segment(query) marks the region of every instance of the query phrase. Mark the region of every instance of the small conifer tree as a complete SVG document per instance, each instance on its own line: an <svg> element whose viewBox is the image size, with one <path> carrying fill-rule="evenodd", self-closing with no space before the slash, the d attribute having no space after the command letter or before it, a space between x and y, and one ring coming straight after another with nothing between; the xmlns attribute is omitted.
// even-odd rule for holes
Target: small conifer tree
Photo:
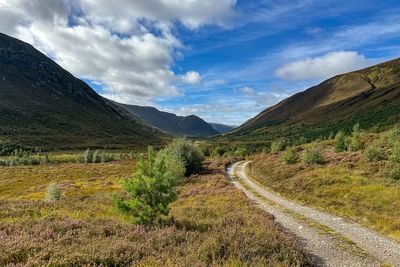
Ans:
<svg viewBox="0 0 400 267"><path fill-rule="evenodd" d="M183 165L178 162L174 163L174 157L168 158L166 154L160 154L157 158L152 147L148 147L147 161L142 156L136 166L136 170L133 178L126 179L122 186L129 195L129 199L124 199L114 196L113 200L119 210L132 216L133 222L137 224L151 224L157 220L161 220L170 213L169 204L176 199L177 195L175 189L181 178L176 176L179 172L181 176L184 172ZM177 167L182 166L180 171L171 169L171 166Z"/></svg>

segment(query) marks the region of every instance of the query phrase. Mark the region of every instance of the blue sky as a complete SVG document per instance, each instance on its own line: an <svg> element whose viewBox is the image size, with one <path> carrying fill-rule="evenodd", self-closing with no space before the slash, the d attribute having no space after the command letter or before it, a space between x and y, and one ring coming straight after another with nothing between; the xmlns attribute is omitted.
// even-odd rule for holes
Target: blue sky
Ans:
<svg viewBox="0 0 400 267"><path fill-rule="evenodd" d="M190 49L184 52L184 58L177 61L174 69L180 73L193 68L201 73L205 81L202 87L186 88L187 92L184 97L155 102L161 107L174 110L187 109L184 113L194 112L215 121L239 124L254 116L267 107L286 97L322 81L326 76L296 80L283 79L275 75L276 69L285 64L298 60L319 57L335 51L352 51L364 56L366 60L360 64L356 64L356 68L373 64L400 56L400 1L308 1L293 3L294 1L280 1L279 5L268 1L238 1L236 10L240 13L228 28L206 27L195 32L183 30L179 32L184 42ZM237 89L247 87L254 89L255 93L243 91ZM218 79L225 80L223 85L210 82ZM381 33L387 29L389 34Z"/></svg>
<svg viewBox="0 0 400 267"><path fill-rule="evenodd" d="M372 1L330 1L308 1L226 0L214 1L210 0L180 1L174 0L132 1L122 0L110 2L105 0L44 0L37 4L24 0L0 0L0 17L5 18L0 24L0 30L29 42L50 56L65 68L86 81L99 93L114 100L130 104L153 105L160 109L183 115L196 114L209 121L238 125L279 101L337 74L361 68L400 56L400 2L392 0Z"/></svg>

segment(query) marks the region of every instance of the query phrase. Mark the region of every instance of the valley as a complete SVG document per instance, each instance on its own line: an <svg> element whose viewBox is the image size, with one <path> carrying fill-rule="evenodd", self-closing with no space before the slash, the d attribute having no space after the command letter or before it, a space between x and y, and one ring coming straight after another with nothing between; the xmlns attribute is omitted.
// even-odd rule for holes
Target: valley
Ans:
<svg viewBox="0 0 400 267"><path fill-rule="evenodd" d="M200 267L321 267L379 267L400 266L400 56L399 52L400 22L400 4L395 1L273 1L237 0L125 1L55 0L48 1L0 0L0 155L0 267L72 266L117 267L189 266Z"/></svg>

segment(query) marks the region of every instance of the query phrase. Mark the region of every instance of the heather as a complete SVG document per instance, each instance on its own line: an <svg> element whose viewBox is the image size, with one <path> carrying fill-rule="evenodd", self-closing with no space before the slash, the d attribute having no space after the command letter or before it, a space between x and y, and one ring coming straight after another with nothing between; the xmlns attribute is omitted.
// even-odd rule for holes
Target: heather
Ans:
<svg viewBox="0 0 400 267"><path fill-rule="evenodd" d="M207 266L230 265L302 266L307 264L307 257L293 236L284 232L274 221L272 217L262 212L248 201L245 196L228 182L223 172L224 166L228 163L228 159L205 162L202 173L191 176L178 188L178 199L170 205L171 209L168 220L161 223L146 226L132 224L129 216L119 213L112 204L110 194L121 190L120 183L134 172L134 161L128 160L109 163L89 164L66 164L45 166L0 167L0 188L9 185L12 181L16 188L9 187L12 192L1 191L0 232L0 265L41 266L45 265L60 266L132 266ZM56 182L63 194L62 198L54 202L46 202L42 200L49 182ZM29 179L25 174L30 171L35 175Z"/></svg>
<svg viewBox="0 0 400 267"><path fill-rule="evenodd" d="M400 212L398 208L400 201L400 169L398 161L398 138L400 131L398 126L381 133L372 133L361 129L356 124L352 134L347 136L340 130L335 139L323 140L297 146L294 148L299 154L303 154L303 160L289 165L282 161L287 152L277 153L263 153L255 155L250 171L255 180L287 197L312 206L343 216L377 230L400 241ZM348 144L343 147L343 140Z"/></svg>

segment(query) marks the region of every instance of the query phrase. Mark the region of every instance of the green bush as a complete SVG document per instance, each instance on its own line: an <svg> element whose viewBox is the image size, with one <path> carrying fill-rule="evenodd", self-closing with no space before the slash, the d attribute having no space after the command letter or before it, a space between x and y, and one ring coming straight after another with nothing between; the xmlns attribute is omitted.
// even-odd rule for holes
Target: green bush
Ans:
<svg viewBox="0 0 400 267"><path fill-rule="evenodd" d="M392 163L400 163L400 143L398 140L393 146L390 151L389 161Z"/></svg>
<svg viewBox="0 0 400 267"><path fill-rule="evenodd" d="M245 157L247 154L247 149L243 147L238 147L234 153L236 156Z"/></svg>
<svg viewBox="0 0 400 267"><path fill-rule="evenodd" d="M85 163L85 164L92 163L93 161L93 154L92 152L88 147L86 151L82 153L80 162Z"/></svg>
<svg viewBox="0 0 400 267"><path fill-rule="evenodd" d="M174 155L176 158L180 158L184 164L185 170L185 176L189 176L196 173L200 171L202 167L202 163L204 159L204 156L200 148L192 142L185 139L176 139L170 144L165 148L163 153L170 155Z"/></svg>
<svg viewBox="0 0 400 267"><path fill-rule="evenodd" d="M364 158L369 162L378 162L385 159L385 157L383 149L379 147L375 146L371 146L367 148L364 153Z"/></svg>
<svg viewBox="0 0 400 267"><path fill-rule="evenodd" d="M271 150L270 148L271 153L276 153L284 150L286 146L286 143L282 140L278 140L271 143Z"/></svg>
<svg viewBox="0 0 400 267"><path fill-rule="evenodd" d="M289 148L282 154L281 158L284 163L289 165L290 164L295 164L298 160L298 156L294 148Z"/></svg>
<svg viewBox="0 0 400 267"><path fill-rule="evenodd" d="M396 180L400 180L400 164L394 164L392 165L391 165L384 170L384 173L386 177L392 179Z"/></svg>
<svg viewBox="0 0 400 267"><path fill-rule="evenodd" d="M335 136L334 138L335 140L335 151L338 152L342 152L346 150L347 150L346 140L346 136L344 132L343 131L339 131Z"/></svg>
<svg viewBox="0 0 400 267"><path fill-rule="evenodd" d="M113 201L119 210L132 216L132 219L135 224L150 224L156 221L162 221L170 212L169 204L177 198L176 187L180 181L179 177L175 177L179 173L181 176L184 172L183 164L180 157L177 157L176 154L160 153L156 157L153 149L149 147L146 162L142 157L137 164L134 177L124 180L123 187L130 197L126 200L114 195ZM173 165L174 169L170 169ZM179 171L177 168L181 168Z"/></svg>
<svg viewBox="0 0 400 267"><path fill-rule="evenodd" d="M61 199L62 195L61 191L56 183L52 183L48 185L45 196L44 197L44 201L49 202L53 202L57 201Z"/></svg>
<svg viewBox="0 0 400 267"><path fill-rule="evenodd" d="M303 155L303 159L304 163L309 164L324 164L326 161L325 157L322 154L317 148L312 148L307 150L306 150Z"/></svg>
<svg viewBox="0 0 400 267"><path fill-rule="evenodd" d="M391 148L393 148L400 139L400 124L397 124L390 130L382 136L381 140L381 144L387 146Z"/></svg>
<svg viewBox="0 0 400 267"><path fill-rule="evenodd" d="M154 163L158 166L161 165L162 160L164 165L165 164L166 169L169 171L172 177L173 178L179 181L183 179L186 171L184 163L179 155L175 154L169 154L167 150L162 150L157 154L156 163Z"/></svg>
<svg viewBox="0 0 400 267"><path fill-rule="evenodd" d="M40 160L40 164L42 165L46 165L50 163L51 163L51 162L48 155L47 154L42 158Z"/></svg>
<svg viewBox="0 0 400 267"><path fill-rule="evenodd" d="M226 152L225 149L219 146L216 147L212 150L210 155L214 157L219 156L225 155L223 154Z"/></svg>
<svg viewBox="0 0 400 267"><path fill-rule="evenodd" d="M100 152L101 151L97 150L93 153L92 158L92 163L100 163L101 161L101 157Z"/></svg>
<svg viewBox="0 0 400 267"><path fill-rule="evenodd" d="M362 149L364 145L361 138L361 129L359 124L355 124L357 125L354 125L352 135L350 139L348 139L348 149L351 151L358 151Z"/></svg>

